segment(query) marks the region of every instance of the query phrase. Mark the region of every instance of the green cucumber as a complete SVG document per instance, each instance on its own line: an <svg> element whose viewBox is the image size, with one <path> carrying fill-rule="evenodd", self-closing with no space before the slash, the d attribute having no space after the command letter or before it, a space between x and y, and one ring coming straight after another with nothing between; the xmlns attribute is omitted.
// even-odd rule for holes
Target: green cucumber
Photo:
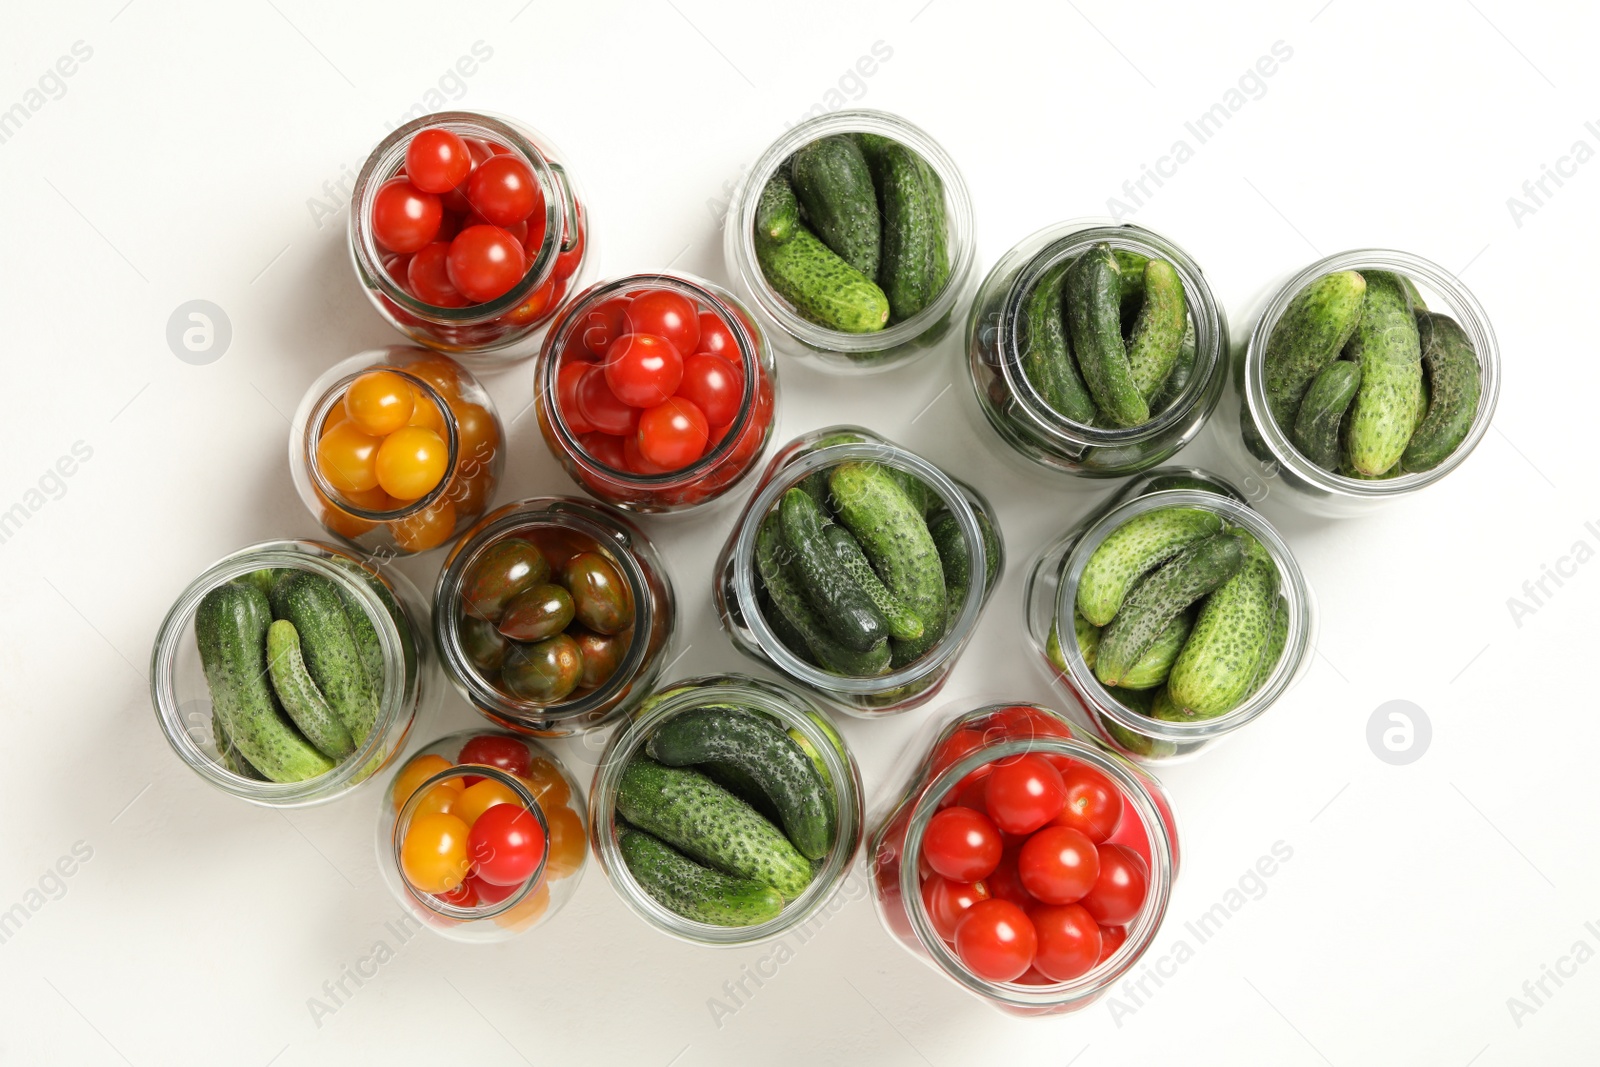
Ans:
<svg viewBox="0 0 1600 1067"><path fill-rule="evenodd" d="M1362 375L1360 364L1337 358L1323 368L1312 382L1301 403L1290 435L1296 447L1311 462L1327 470L1335 470L1339 464L1341 427L1345 417L1358 392Z"/></svg>
<svg viewBox="0 0 1600 1067"><path fill-rule="evenodd" d="M1120 309L1122 321L1130 327L1145 299L1145 272L1151 257L1125 249L1114 249L1113 254L1117 262L1120 274Z"/></svg>
<svg viewBox="0 0 1600 1067"><path fill-rule="evenodd" d="M768 236L774 229L782 231L788 208L776 206L783 203L783 190L791 202L794 194L784 179L774 176L771 183L780 183L780 193L763 193L763 200L772 199L773 205L764 217L758 210L755 244L759 264L766 282L803 317L823 327L847 333L866 333L881 330L889 319L890 309L887 297L874 281L847 263L802 225L794 225L783 239ZM763 229L763 218L771 222Z"/></svg>
<svg viewBox="0 0 1600 1067"><path fill-rule="evenodd" d="M1413 472L1432 469L1454 452L1469 433L1476 416L1482 388L1479 366L1471 340L1456 320L1444 315L1422 311L1416 315L1422 360L1427 373L1427 400L1423 417L1409 441L1401 458L1402 470Z"/></svg>
<svg viewBox="0 0 1600 1067"><path fill-rule="evenodd" d="M773 245L785 243L802 227L799 203L789 182L781 175L774 175L764 186L755 210L754 231L758 246L764 241Z"/></svg>
<svg viewBox="0 0 1600 1067"><path fill-rule="evenodd" d="M1126 350L1135 385L1147 403L1160 392L1177 361L1188 326L1187 306L1182 281L1175 267L1165 260L1156 259L1149 261L1144 272L1144 297Z"/></svg>
<svg viewBox="0 0 1600 1067"><path fill-rule="evenodd" d="M365 742L378 715L379 693L367 677L360 648L337 586L329 579L308 571L294 570L285 574L273 587L272 602L274 616L292 622L299 636L305 665L314 682L358 746Z"/></svg>
<svg viewBox="0 0 1600 1067"><path fill-rule="evenodd" d="M1185 390L1193 374L1197 353L1196 332L1192 316L1187 322L1178 355L1163 385L1150 400L1149 405L1152 414L1166 410Z"/></svg>
<svg viewBox="0 0 1600 1067"><path fill-rule="evenodd" d="M1237 536L1246 549L1245 565L1208 597L1167 679L1167 692L1174 706L1191 718L1202 719L1219 716L1239 705L1253 685L1271 637L1278 600L1279 573L1270 555L1254 538L1242 533Z"/></svg>
<svg viewBox="0 0 1600 1067"><path fill-rule="evenodd" d="M1065 280L1066 317L1071 346L1080 372L1101 416L1116 427L1132 427L1149 420L1149 408L1135 381L1122 335L1120 313L1120 270L1109 245L1100 242L1079 256L1068 269Z"/></svg>
<svg viewBox="0 0 1600 1067"><path fill-rule="evenodd" d="M837 559L847 574L866 594L886 621L889 635L900 641L915 641L923 635L925 628L922 620L897 600L883 585L854 538L847 529L837 524L829 524L825 530L825 536Z"/></svg>
<svg viewBox="0 0 1600 1067"><path fill-rule="evenodd" d="M1118 612L1129 590L1142 575L1191 544L1221 531L1222 520L1213 512L1194 507L1169 507L1144 513L1120 525L1105 538L1090 557L1079 579L1075 600L1077 609L1089 623L1099 627L1109 624Z"/></svg>
<svg viewBox="0 0 1600 1067"><path fill-rule="evenodd" d="M801 639L801 646L789 646L798 653L803 648L822 669L853 677L869 677L884 673L890 668L891 654L886 639L866 653L854 653L829 636L826 625L811 607L787 565L788 552L783 540L779 516L774 512L768 514L757 531L756 554L757 573L768 596L776 608L776 612Z"/></svg>
<svg viewBox="0 0 1600 1067"><path fill-rule="evenodd" d="M939 556L944 576L948 602L946 613L947 624L958 618L965 604L971 582L971 564L966 539L954 514L946 509L937 513L928 523L928 528ZM984 564L984 591L992 588L997 577L1002 551L997 531L986 514L981 509L973 509L983 540Z"/></svg>
<svg viewBox="0 0 1600 1067"><path fill-rule="evenodd" d="M339 591L356 644L363 672L375 695L381 699L384 690L385 668L382 645L378 633L365 609L352 593L340 587ZM387 590L376 581L371 585L390 606L392 615L398 614L398 610Z"/></svg>
<svg viewBox="0 0 1600 1067"><path fill-rule="evenodd" d="M926 516L944 505L943 500L934 489L915 474L897 467L884 467L885 472L905 491L907 496L922 515Z"/></svg>
<svg viewBox="0 0 1600 1067"><path fill-rule="evenodd" d="M1246 699L1260 688L1271 676L1281 658L1287 642L1288 626L1288 602L1281 595L1277 600L1272 619L1269 639L1254 678L1245 694Z"/></svg>
<svg viewBox="0 0 1600 1067"><path fill-rule="evenodd" d="M258 781L269 780L243 756L228 736L219 716L213 708L211 719L213 742L217 750L220 762L226 769L238 776Z"/></svg>
<svg viewBox="0 0 1600 1067"><path fill-rule="evenodd" d="M349 732L333 711L313 681L304 664L298 632L291 621L275 620L268 629L266 639L267 665L272 685L282 707L303 735L325 755L334 760L341 760L353 752L355 745Z"/></svg>
<svg viewBox="0 0 1600 1067"><path fill-rule="evenodd" d="M1408 275L1401 274L1397 275L1404 290L1410 305L1414 313L1427 312L1427 306L1414 281Z"/></svg>
<svg viewBox="0 0 1600 1067"><path fill-rule="evenodd" d="M284 572L282 568L262 568L242 575L234 580L245 584L252 585L269 596L273 585Z"/></svg>
<svg viewBox="0 0 1600 1067"><path fill-rule="evenodd" d="M811 229L834 252L869 279L877 276L880 256L881 226L875 188L864 156L854 138L836 134L810 143L791 156L790 182Z"/></svg>
<svg viewBox="0 0 1600 1067"><path fill-rule="evenodd" d="M628 871L644 892L662 906L684 918L714 926L729 927L748 927L767 922L781 914L784 904L782 895L773 887L752 879L733 877L696 863L654 837L641 831L624 827L619 832L618 848Z"/></svg>
<svg viewBox="0 0 1600 1067"><path fill-rule="evenodd" d="M817 664L802 633L777 606L763 582L758 582L758 603L759 609L781 643L791 652L804 661L815 666Z"/></svg>
<svg viewBox="0 0 1600 1067"><path fill-rule="evenodd" d="M889 592L922 621L925 633L915 641L891 643L896 657L916 658L943 637L947 606L943 564L923 516L897 482L878 463L850 461L834 466L829 475L830 492L841 523L853 534Z"/></svg>
<svg viewBox="0 0 1600 1067"><path fill-rule="evenodd" d="M1084 424L1092 424L1096 413L1094 403L1080 375L1070 349L1063 312L1063 281L1072 261L1068 260L1053 266L1038 278L1025 300L1024 321L1025 334L1021 341L1019 361L1024 374L1044 402L1063 417Z"/></svg>
<svg viewBox="0 0 1600 1067"><path fill-rule="evenodd" d="M935 298L943 291L952 270L948 244L948 230L942 180L925 158L917 155L917 163L923 175L925 187L931 200L932 213L935 218L933 241L930 251L930 289Z"/></svg>
<svg viewBox="0 0 1600 1067"><path fill-rule="evenodd" d="M832 521L813 498L796 486L784 492L779 505L780 526L788 552L789 566L800 581L802 591L817 612L833 638L854 652L868 652L889 635L888 624L866 591L846 572L826 538L825 529Z"/></svg>
<svg viewBox="0 0 1600 1067"><path fill-rule="evenodd" d="M211 697L212 707L234 749L267 778L275 782L299 782L332 771L335 763L302 737L278 707L268 682L266 654L266 634L273 620L267 596L254 586L229 581L205 593L197 606L194 625L200 659Z"/></svg>
<svg viewBox="0 0 1600 1067"><path fill-rule="evenodd" d="M1148 713L1151 717L1160 721L1177 722L1185 722L1194 721L1193 716L1186 714L1173 703L1168 687L1161 687L1155 694L1149 708Z"/></svg>
<svg viewBox="0 0 1600 1067"><path fill-rule="evenodd" d="M1093 670L1097 656L1103 630L1091 623L1075 608L1073 613L1074 633L1082 657L1088 669Z"/></svg>
<svg viewBox="0 0 1600 1067"><path fill-rule="evenodd" d="M1346 441L1350 466L1368 475L1386 472L1400 461L1415 428L1421 399L1422 364L1418 327L1399 277L1389 272L1367 271L1367 293L1359 324L1351 340L1351 352L1362 368L1361 382L1349 419Z"/></svg>
<svg viewBox="0 0 1600 1067"><path fill-rule="evenodd" d="M877 190L883 231L878 280L888 299L894 323L914 317L935 300L949 271L944 233L945 215L942 191L929 181L931 172L914 151L895 141L872 134L857 134ZM943 265L936 262L941 255L947 256Z"/></svg>
<svg viewBox="0 0 1600 1067"><path fill-rule="evenodd" d="M1337 357L1358 326L1368 287L1363 275L1353 270L1327 274L1310 282L1292 298L1274 326L1265 348L1264 367L1267 406L1273 418L1286 432L1293 426L1300 402L1313 379L1330 362Z"/></svg>
<svg viewBox="0 0 1600 1067"><path fill-rule="evenodd" d="M1146 578L1128 595L1116 616L1104 630L1097 656L1095 674L1103 684L1119 686L1169 624L1193 603L1231 579L1245 564L1245 545L1242 537L1229 529L1190 544Z"/></svg>
<svg viewBox="0 0 1600 1067"><path fill-rule="evenodd" d="M676 768L715 760L719 765L736 767L756 783L778 812L780 825L791 843L804 856L812 860L822 859L832 847L836 831L826 786L811 759L782 728L765 717L745 709L699 708L678 715L659 726L646 744L646 753L659 763Z"/></svg>
<svg viewBox="0 0 1600 1067"><path fill-rule="evenodd" d="M812 878L812 866L780 830L742 800L695 769L666 766L636 755L622 772L615 797L616 809L628 823L657 837L692 858L728 874L765 883L791 901L805 891Z"/></svg>
<svg viewBox="0 0 1600 1067"><path fill-rule="evenodd" d="M1123 677L1119 688L1130 690L1146 690L1155 688L1167 680L1169 673L1192 629L1193 621L1189 613L1185 612L1174 618Z"/></svg>

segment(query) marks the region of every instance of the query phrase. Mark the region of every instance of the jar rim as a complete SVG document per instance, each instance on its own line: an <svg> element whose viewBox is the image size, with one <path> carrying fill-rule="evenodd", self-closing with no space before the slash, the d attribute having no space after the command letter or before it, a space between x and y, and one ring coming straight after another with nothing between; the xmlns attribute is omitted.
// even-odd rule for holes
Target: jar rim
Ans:
<svg viewBox="0 0 1600 1067"><path fill-rule="evenodd" d="M1496 408L1500 385L1500 355L1497 341L1485 310L1460 278L1428 259L1400 250L1364 247L1326 256L1301 269L1278 288L1253 327L1245 348L1241 402L1273 459L1325 496L1370 500L1391 498L1417 491L1445 477L1463 463L1486 434ZM1477 410L1466 437L1449 456L1429 470L1402 474L1394 478L1370 480L1347 477L1314 464L1301 454L1270 412L1266 403L1265 351L1272 332L1290 302L1313 280L1335 271L1364 269L1392 271L1421 281L1444 298L1471 340L1480 370L1481 389Z"/></svg>

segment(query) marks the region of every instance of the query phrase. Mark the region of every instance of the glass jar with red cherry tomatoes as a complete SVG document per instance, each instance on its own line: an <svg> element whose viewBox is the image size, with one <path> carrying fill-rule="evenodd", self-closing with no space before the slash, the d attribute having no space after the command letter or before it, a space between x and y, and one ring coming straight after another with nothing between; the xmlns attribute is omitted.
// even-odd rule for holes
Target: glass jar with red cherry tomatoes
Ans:
<svg viewBox="0 0 1600 1067"><path fill-rule="evenodd" d="M556 755L535 740L495 731L468 731L445 736L417 752L395 773L380 803L376 845L380 871L391 892L418 922L446 938L467 943L507 940L548 920L571 898L581 877L587 854L586 808L578 786Z"/></svg>
<svg viewBox="0 0 1600 1067"><path fill-rule="evenodd" d="M626 515L603 504L572 498L548 497L511 503L484 517L457 545L445 562L434 591L434 634L446 672L463 696L487 718L506 729L543 736L571 735L605 726L643 699L658 675L675 626L675 598L668 575L652 542Z"/></svg>
<svg viewBox="0 0 1600 1067"><path fill-rule="evenodd" d="M373 150L360 172L352 196L349 229L351 256L359 280L380 315L415 342L450 353L473 366L496 366L526 358L537 351L539 336L567 296L587 283L594 262L583 195L559 151L543 135L508 118L454 110L425 116L397 128Z"/></svg>
<svg viewBox="0 0 1600 1067"><path fill-rule="evenodd" d="M1178 833L1170 804L1160 785L1141 770L1077 735L1061 714L1036 705L988 705L963 714L940 730L914 768L900 800L872 833L873 891L879 917L893 937L916 956L979 998L1007 1013L1030 1017L1077 1011L1093 1003L1134 967L1162 926L1179 863Z"/></svg>
<svg viewBox="0 0 1600 1067"><path fill-rule="evenodd" d="M621 508L645 512L671 512L697 506L725 494L756 468L774 424L776 372L764 335L741 303L717 286L686 274L637 274L596 284L572 301L547 333L536 376L537 413L546 443L574 480L595 496Z"/></svg>
<svg viewBox="0 0 1600 1067"><path fill-rule="evenodd" d="M297 409L289 440L291 474L302 501L327 531L371 556L388 557L424 552L446 544L481 515L492 499L504 462L504 430L492 400L473 375L449 357L425 349L395 346L358 354L336 364L314 382Z"/></svg>

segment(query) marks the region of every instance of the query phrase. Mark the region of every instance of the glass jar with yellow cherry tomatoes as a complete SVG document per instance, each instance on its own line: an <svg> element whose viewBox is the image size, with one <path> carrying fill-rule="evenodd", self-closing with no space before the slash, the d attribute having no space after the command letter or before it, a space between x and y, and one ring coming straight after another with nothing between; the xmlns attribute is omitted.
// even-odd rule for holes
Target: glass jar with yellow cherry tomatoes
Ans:
<svg viewBox="0 0 1600 1067"><path fill-rule="evenodd" d="M560 152L545 136L511 119L482 113L453 111L426 115L396 129L371 152L357 179L351 202L349 237L352 263L368 299L389 323L416 342L448 353L475 367L502 366L534 354L543 330L569 294L587 285L594 263L584 196Z"/></svg>
<svg viewBox="0 0 1600 1067"><path fill-rule="evenodd" d="M385 557L422 553L446 544L487 510L503 466L503 427L490 396L472 374L446 355L408 346L393 346L354 355L329 369L310 388L298 408L290 433L290 471L302 500L326 530L370 556Z"/></svg>
<svg viewBox="0 0 1600 1067"><path fill-rule="evenodd" d="M412 756L396 773L381 803L376 842L380 871L391 892L420 923L444 937L463 942L501 941L541 924L561 908L576 890L587 856L587 838L583 796L560 760L539 742L502 732L482 730L456 733L437 740Z"/></svg>

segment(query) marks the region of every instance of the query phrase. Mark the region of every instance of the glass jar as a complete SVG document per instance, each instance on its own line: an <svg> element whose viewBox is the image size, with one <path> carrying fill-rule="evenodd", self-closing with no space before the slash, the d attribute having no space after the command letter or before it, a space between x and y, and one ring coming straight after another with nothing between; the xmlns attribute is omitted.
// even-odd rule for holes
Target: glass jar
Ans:
<svg viewBox="0 0 1600 1067"><path fill-rule="evenodd" d="M1174 761L1189 757L1255 719L1287 692L1308 668L1315 643L1316 612L1312 592L1291 551L1277 531L1251 508L1239 490L1222 478L1197 468L1163 467L1138 476L1101 507L1043 549L1030 568L1023 591L1026 629L1049 679L1068 697L1067 714L1089 735L1120 754L1139 762ZM1086 663L1077 640L1072 638L1078 582L1091 555L1111 532L1141 514L1169 507L1201 508L1219 516L1225 527L1244 529L1270 554L1279 574L1279 597L1288 622L1285 642L1274 669L1237 707L1214 718L1185 721L1161 721L1119 700Z"/></svg>
<svg viewBox="0 0 1600 1067"><path fill-rule="evenodd" d="M589 824L592 848L614 890L639 918L659 930L686 942L715 946L742 946L776 938L812 920L845 884L863 835L863 793L858 768L844 741L821 711L799 694L781 685L736 674L682 679L654 695L612 734L599 762L590 792ZM775 723L797 741L827 780L835 813L833 842L823 857L812 864L814 875L804 891L784 904L780 913L759 925L721 926L684 917L657 901L639 883L624 860L619 841L616 795L625 768L661 726L692 710L729 708L749 710Z"/></svg>
<svg viewBox="0 0 1600 1067"><path fill-rule="evenodd" d="M654 544L627 516L604 505L575 498L541 497L510 503L483 518L453 549L440 572L434 595L434 636L447 674L466 700L497 725L527 735L564 736L604 727L645 697L658 676L675 627L675 598L670 580ZM572 647L508 641L484 616L505 617L493 604L478 608L476 619L467 612L468 601L527 589L533 602L535 585L562 582L567 563L582 554L598 555L610 569L603 577L620 579L620 595L613 600L631 619L602 623L609 634L583 628L569 589L566 603L575 613L563 630L578 649L578 664L616 660L610 673L585 686L580 672L578 687L556 695L562 684L539 691L546 677L534 670L541 664L570 676ZM510 685L504 674L507 655L528 656L529 684ZM499 588L478 584L487 567L501 567Z"/></svg>
<svg viewBox="0 0 1600 1067"><path fill-rule="evenodd" d="M724 226L724 255L727 271L781 351L789 355L814 359L819 365L838 371L859 373L888 369L927 351L948 333L970 288L975 256L973 209L967 186L953 159L926 132L897 115L871 110L844 110L814 118L794 126L770 145L744 174L732 194ZM873 333L848 333L818 325L805 318L767 282L757 259L753 234L756 209L765 185L799 148L824 137L847 133L871 133L896 141L922 157L942 184L946 221L946 244L950 260L950 275L939 295L915 315Z"/></svg>
<svg viewBox="0 0 1600 1067"><path fill-rule="evenodd" d="M576 891L588 855L583 794L558 757L537 741L495 731L466 731L445 736L416 752L394 775L380 800L376 836L378 866L387 888L419 924L451 940L472 943L503 941L544 923L563 907ZM462 821L445 832L467 842L476 817L498 804L517 804L532 814L546 843L531 874L506 886L485 881L469 847L465 859L453 855L427 873L431 876L443 873L456 886L435 894L413 885L405 859L406 837L415 828L422 839L439 828L417 825L427 815L453 815Z"/></svg>
<svg viewBox="0 0 1600 1067"><path fill-rule="evenodd" d="M773 457L756 492L747 503L714 565L714 596L722 624L737 649L824 698L832 706L852 715L870 717L907 711L930 701L944 685L973 632L1004 567L1004 550L994 509L975 489L952 478L921 457L868 430L852 426L836 426L813 431L794 439ZM934 503L924 511L930 516L947 511L954 519L968 560L988 560L988 568L967 567L967 587L960 592L959 607L938 642L911 662L871 677L854 677L823 669L787 646L762 605L771 603L756 574L756 532L787 489L847 461L875 463L919 483Z"/></svg>
<svg viewBox="0 0 1600 1067"><path fill-rule="evenodd" d="M470 372L445 355L414 347L392 346L356 354L330 368L313 383L297 408L289 436L290 471L300 497L325 530L364 553L381 559L424 552L446 544L487 510L504 465L504 430L491 397ZM389 439L358 430L349 440L363 454L323 445L323 438L345 422L341 435L355 427L346 399L353 385L375 371L389 372L411 392L412 414L404 430L428 429L436 436L426 439L434 456L443 447L442 471L433 487L412 501L393 498L378 483L378 445Z"/></svg>
<svg viewBox="0 0 1600 1067"><path fill-rule="evenodd" d="M153 707L167 741L186 764L209 783L230 794L265 806L290 807L317 804L343 795L375 775L402 748L415 723L425 724L438 708L440 683L420 622L426 620L426 608L412 584L393 568L379 569L338 547L306 540L274 540L239 549L210 566L188 585L164 618L152 649L150 688ZM230 581L247 584L263 596L281 571L305 571L334 584L348 614L359 613L373 636L363 647L365 662L381 662L383 678L376 687L377 715L367 737L325 773L301 781L269 781L229 742L209 686L197 642L196 617L204 597ZM265 647L241 650L260 666L252 674L257 679L268 673ZM282 726L292 732L295 728L284 717ZM276 696L264 697L276 707Z"/></svg>
<svg viewBox="0 0 1600 1067"><path fill-rule="evenodd" d="M449 111L424 116L396 128L373 149L358 175L350 205L349 236L351 260L364 292L383 318L416 343L448 353L477 368L503 366L535 354L541 333L568 294L584 286L592 276L594 260L584 197L562 154L545 136L513 120L479 112ZM376 242L371 221L378 190L404 170L407 148L416 132L433 128L448 129L474 146L474 166L480 155L509 154L528 164L544 201L524 226L527 269L521 280L498 298L461 307L436 306L415 296L405 272L411 258L387 251ZM459 188L441 196L447 212L469 210Z"/></svg>
<svg viewBox="0 0 1600 1067"><path fill-rule="evenodd" d="M977 997L1004 1012L1022 1017L1059 1014L1087 1008L1131 971L1153 942L1165 918L1180 859L1176 821L1162 787L1150 775L1075 735L1059 713L1036 705L993 704L965 713L942 727L913 768L897 805L879 821L869 840L875 904L882 924L909 952ZM1116 789L1122 800L1122 817L1104 843L1131 849L1143 860L1147 875L1146 895L1135 916L1120 928L1122 940L1085 973L1066 982L1054 982L1032 969L1014 982L996 982L973 973L936 929L922 893L921 849L925 833L934 814L958 801L959 788L991 763L1025 754L1043 755L1059 768L1069 760L1096 772Z"/></svg>
<svg viewBox="0 0 1600 1067"><path fill-rule="evenodd" d="M1164 462L1193 439L1213 411L1223 390L1229 341L1226 315L1198 265L1180 248L1162 236L1139 226L1107 220L1077 220L1054 224L1026 238L1001 257L978 288L968 323L969 375L979 408L987 423L1015 453L1046 469L1093 478L1118 477L1136 473ZM1152 405L1161 405L1147 422L1133 427L1090 426L1071 420L1046 403L1022 370L1028 352L1027 303L1042 275L1102 241L1116 250L1170 261L1182 281L1190 328L1176 366Z"/></svg>
<svg viewBox="0 0 1600 1067"><path fill-rule="evenodd" d="M1231 404L1238 408L1224 413L1224 439L1242 481L1263 487L1253 500L1280 499L1302 510L1320 516L1343 517L1364 514L1394 499L1415 493L1448 475L1464 461L1489 429L1499 393L1500 357L1496 339L1484 309L1459 278L1434 263L1405 251L1362 248L1329 256L1294 274L1271 291L1235 367ZM1267 343L1287 306L1306 285L1325 274L1347 270L1380 270L1394 272L1410 280L1420 301L1436 313L1442 312L1459 323L1473 347L1480 370L1481 389L1476 414L1467 435L1449 456L1431 469L1379 478L1350 477L1322 468L1302 455L1267 409L1265 387L1265 354ZM1231 431L1236 417L1238 434Z"/></svg>
<svg viewBox="0 0 1600 1067"><path fill-rule="evenodd" d="M771 350L745 305L716 285L683 273L634 274L596 284L573 300L547 333L536 373L536 411L547 446L577 483L600 500L634 512L668 512L691 508L724 495L754 470L769 441L774 421L776 373ZM706 425L710 436L704 454L680 469L660 472L640 456L631 431L620 435L597 431L576 409L574 374L599 373L600 358L629 329L623 318L627 299L644 291L672 293L687 299L701 314L719 318L723 328L713 345L740 376L741 391L736 410L721 426ZM678 353L685 361L708 350L703 340L693 352Z"/></svg>

